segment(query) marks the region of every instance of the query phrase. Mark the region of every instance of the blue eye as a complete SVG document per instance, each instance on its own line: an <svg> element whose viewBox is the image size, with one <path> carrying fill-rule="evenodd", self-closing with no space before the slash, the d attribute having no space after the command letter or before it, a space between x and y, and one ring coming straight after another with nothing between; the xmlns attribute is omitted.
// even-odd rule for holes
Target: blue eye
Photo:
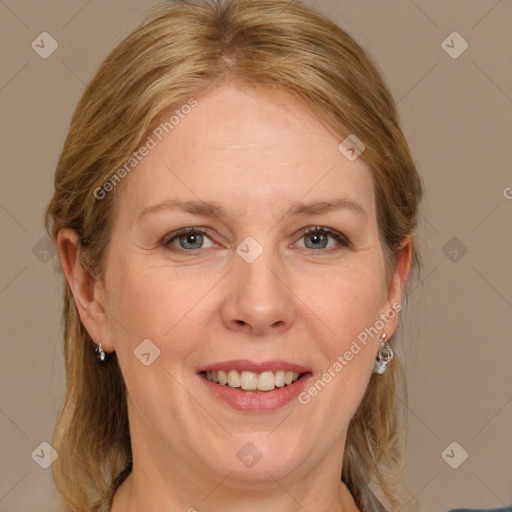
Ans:
<svg viewBox="0 0 512 512"><path fill-rule="evenodd" d="M212 248L214 245L213 241L209 247L203 247L204 240L211 240L206 231L200 228L189 227L185 228L166 236L161 242L162 246L171 251L175 251L185 253L197 252L198 249ZM317 252L320 249L325 249L320 252L329 252L352 246L350 241L342 234L333 230L316 226L308 228L301 233L300 239L312 240L312 244L306 244L306 249L310 249ZM329 238L335 240L336 244L328 248ZM176 246L174 242L178 242L179 246Z"/></svg>
<svg viewBox="0 0 512 512"><path fill-rule="evenodd" d="M350 247L351 245L350 241L342 234L336 231L320 227L315 227L307 228L302 234L301 238L308 239L313 241L312 246L305 246L309 249L317 250L318 248L327 250L322 252L328 252L339 249L339 246L346 247ZM338 246L327 248L326 243L328 244L329 237L333 239L337 242Z"/></svg>
<svg viewBox="0 0 512 512"><path fill-rule="evenodd" d="M185 228L175 233L171 234L170 237L165 237L161 244L168 249L170 247L173 241L177 240L180 245L179 249L190 252L190 250L200 249L205 236L208 238L206 231L200 229L192 228Z"/></svg>

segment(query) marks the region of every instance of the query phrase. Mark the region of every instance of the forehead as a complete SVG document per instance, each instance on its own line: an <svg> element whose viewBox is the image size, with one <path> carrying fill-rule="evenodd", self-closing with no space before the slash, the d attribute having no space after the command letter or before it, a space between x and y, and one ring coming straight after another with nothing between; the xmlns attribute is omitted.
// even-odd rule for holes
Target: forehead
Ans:
<svg viewBox="0 0 512 512"><path fill-rule="evenodd" d="M193 109L175 109L163 113L149 133L153 146L122 183L123 190L117 210L129 205L131 211L139 213L152 204L167 200L179 199L214 201L235 214L241 214L249 208L271 208L276 211L288 204L322 198L346 197L362 204L368 213L372 215L374 199L371 171L362 158L350 162L337 148L341 141L326 129L315 115L299 100L283 92L262 92L230 84L223 84L196 98L197 103ZM173 125L168 121L174 114Z"/></svg>

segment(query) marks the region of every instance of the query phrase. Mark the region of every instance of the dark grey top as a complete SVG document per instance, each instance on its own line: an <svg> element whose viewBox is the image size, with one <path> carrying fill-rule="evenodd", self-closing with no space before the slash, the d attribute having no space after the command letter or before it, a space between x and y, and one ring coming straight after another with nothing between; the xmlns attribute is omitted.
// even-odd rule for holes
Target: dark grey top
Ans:
<svg viewBox="0 0 512 512"><path fill-rule="evenodd" d="M365 486L363 490L363 495L366 500L370 503L372 512L387 512L383 505L382 504L371 490L368 485L365 484Z"/></svg>
<svg viewBox="0 0 512 512"><path fill-rule="evenodd" d="M472 509L464 508L452 509L447 512L512 512L512 504L502 508L484 509Z"/></svg>

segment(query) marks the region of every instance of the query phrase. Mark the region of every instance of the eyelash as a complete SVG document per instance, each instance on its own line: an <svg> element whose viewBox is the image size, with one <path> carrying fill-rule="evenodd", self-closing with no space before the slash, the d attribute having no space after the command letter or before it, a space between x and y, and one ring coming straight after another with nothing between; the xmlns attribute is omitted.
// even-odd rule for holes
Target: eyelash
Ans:
<svg viewBox="0 0 512 512"><path fill-rule="evenodd" d="M338 242L339 246L326 249L313 249L305 248L315 252L319 252L330 253L345 248L351 248L352 246L350 240L341 233L330 229L318 226L314 226L303 230L299 238L300 239L310 234L325 234L330 236ZM198 252L202 249L184 249L175 247L172 249L169 248L172 242L182 236L192 233L206 235L209 239L208 231L200 228L188 227L167 235L161 240L161 246L169 250L184 254L189 254L193 252Z"/></svg>

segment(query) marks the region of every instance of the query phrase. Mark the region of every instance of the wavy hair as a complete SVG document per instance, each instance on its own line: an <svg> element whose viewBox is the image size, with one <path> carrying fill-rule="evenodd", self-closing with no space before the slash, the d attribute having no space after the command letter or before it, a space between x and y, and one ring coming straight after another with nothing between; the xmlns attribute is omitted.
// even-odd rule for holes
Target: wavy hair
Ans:
<svg viewBox="0 0 512 512"><path fill-rule="evenodd" d="M374 185L380 242L384 253L388 284L395 266L395 260L406 240L411 242L411 275L421 269L416 227L423 187L401 128L395 103L376 64L356 41L321 12L297 0L180 0L162 3L151 9L140 24L110 52L86 87L75 110L56 169L54 194L45 211L45 226L55 244L59 230L66 227L74 229L80 237L80 260L95 278L103 279L115 204L121 185L100 201L94 194L132 155L161 114L184 104L191 96L199 97L206 89L224 80L243 84L256 90L285 92L302 101L340 141L354 133L366 146L361 158L370 166ZM63 507L74 512L89 512L112 485L116 486L131 471L131 448L125 385L115 352L103 363L98 362L91 337L82 324L70 288L64 278L62 322L67 393L57 419L52 444L60 455L51 468ZM402 483L407 439L405 375L398 352L385 375L372 375L364 396L349 426L340 478L348 488L362 512L373 510L371 486L392 511L403 506L407 489ZM410 278L404 290L407 301Z"/></svg>

